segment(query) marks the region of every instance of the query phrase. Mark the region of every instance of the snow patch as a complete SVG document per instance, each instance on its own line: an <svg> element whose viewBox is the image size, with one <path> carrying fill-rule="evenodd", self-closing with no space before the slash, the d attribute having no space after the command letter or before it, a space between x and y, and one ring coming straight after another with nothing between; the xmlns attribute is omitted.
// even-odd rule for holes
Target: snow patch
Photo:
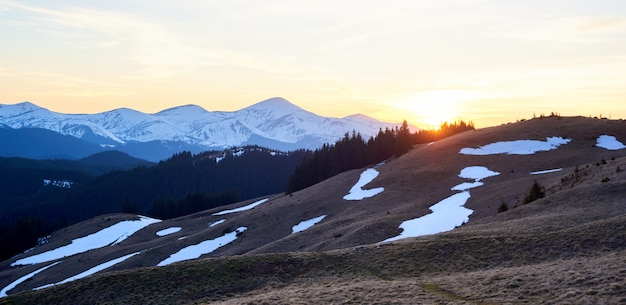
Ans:
<svg viewBox="0 0 626 305"><path fill-rule="evenodd" d="M38 290L50 287L56 285L65 283L80 279L96 273L122 262L131 257L136 255L141 252L134 252L136 253L129 254L125 256L114 259L98 265L87 270L83 272L57 283L48 284L40 287L35 288L32 290Z"/></svg>
<svg viewBox="0 0 626 305"><path fill-rule="evenodd" d="M213 227L225 222L227 220L225 219L222 219L218 220L209 224L209 227Z"/></svg>
<svg viewBox="0 0 626 305"><path fill-rule="evenodd" d="M327 215L322 215L317 217L310 219L302 221L298 224L292 227L292 234L303 231L308 229L314 225L322 221Z"/></svg>
<svg viewBox="0 0 626 305"><path fill-rule="evenodd" d="M8 285L0 291L0 298L5 297L7 296L7 292L14 288L18 285L34 276L39 273L43 271L60 263L61 262L56 262L54 263L49 265L42 268L36 270L30 273L19 278L13 282Z"/></svg>
<svg viewBox="0 0 626 305"><path fill-rule="evenodd" d="M484 185L480 180L501 174L498 172L492 171L483 166L471 166L462 169L458 177L469 179L475 179L474 183L466 182L453 187L452 190L462 191L461 192L450 196L429 207L432 213L413 219L402 222L399 227L403 230L399 235L385 240L383 242L395 241L400 239L425 235L434 234L451 230L469 221L469 217L474 211L463 206L470 197L469 189Z"/></svg>
<svg viewBox="0 0 626 305"><path fill-rule="evenodd" d="M505 141L492 143L478 148L464 148L460 150L460 154L475 155L482 155L505 154L528 155L541 151L547 151L555 149L562 145L569 143L572 139L565 139L561 137L548 137L546 141L532 140Z"/></svg>
<svg viewBox="0 0 626 305"><path fill-rule="evenodd" d="M460 191L466 191L472 188L479 187L485 184L482 182L477 182L479 181L475 182L465 182L457 185L451 188L451 190Z"/></svg>
<svg viewBox="0 0 626 305"><path fill-rule="evenodd" d="M164 229L157 232L156 233L157 236L164 236L178 232L183 229L180 227L169 227L171 228Z"/></svg>
<svg viewBox="0 0 626 305"><path fill-rule="evenodd" d="M558 172L562 170L562 168L558 168L556 169L552 169L546 170L536 171L529 173L532 175L546 174L549 173Z"/></svg>
<svg viewBox="0 0 626 305"><path fill-rule="evenodd" d="M492 171L487 168L483 166L471 166L465 168L460 171L459 177L469 179L474 179L476 182L489 177L495 176L501 174L498 172Z"/></svg>
<svg viewBox="0 0 626 305"><path fill-rule="evenodd" d="M197 259L202 255L210 253L223 246L232 242L237 239L238 234L243 232L248 229L245 227L238 227L235 231L223 235L214 239L205 241L195 245L188 246L171 255L166 259L160 262L157 266L163 266L171 264L177 262L186 260Z"/></svg>
<svg viewBox="0 0 626 305"><path fill-rule="evenodd" d="M121 242L136 232L151 224L162 221L140 215L140 220L129 220L120 222L97 232L80 238L75 239L68 245L18 260L10 265L12 266L33 264L50 261L107 246L117 244Z"/></svg>
<svg viewBox="0 0 626 305"><path fill-rule="evenodd" d="M615 136L606 135L602 135L597 138L597 142L596 146L599 147L604 148L608 150L618 150L626 148L626 145L625 145L621 142L617 140Z"/></svg>
<svg viewBox="0 0 626 305"><path fill-rule="evenodd" d="M366 190L362 188L364 186L374 180L379 174L377 170L370 168L361 173L360 177L358 181L350 190L348 194L343 197L344 200L361 200L365 198L369 198L383 192L385 188L381 187Z"/></svg>
<svg viewBox="0 0 626 305"><path fill-rule="evenodd" d="M267 198L260 200L245 206L239 208L228 210L226 210L212 214L212 215L217 216L222 215L239 212L248 210L252 209L261 204L267 201L270 198Z"/></svg>
<svg viewBox="0 0 626 305"><path fill-rule="evenodd" d="M386 242L393 241L405 238L439 233L451 230L469 220L469 215L473 214L473 210L465 208L464 205L470 197L469 191L465 191L453 195L444 199L436 204L430 207L432 213L418 218L402 222L399 227L404 230L397 236L383 241Z"/></svg>

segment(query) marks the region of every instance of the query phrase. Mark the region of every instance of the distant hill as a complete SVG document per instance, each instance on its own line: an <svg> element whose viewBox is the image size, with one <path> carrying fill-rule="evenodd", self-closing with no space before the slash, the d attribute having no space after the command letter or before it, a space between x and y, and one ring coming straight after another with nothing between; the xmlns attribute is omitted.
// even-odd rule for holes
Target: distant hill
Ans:
<svg viewBox="0 0 626 305"><path fill-rule="evenodd" d="M579 117L548 117L466 132L428 144L418 145L402 156L371 167L348 171L293 193L263 196L165 221L148 220L129 214L100 216L53 233L45 244L0 263L0 286L10 296L0 301L29 304L42 303L91 303L104 300L111 302L199 303L220 302L243 303L331 303L335 302L464 303L621 303L626 293L623 283L623 253L626 248L626 147L626 122L621 120L602 120ZM151 222L118 244L68 253L66 257L46 258L48 254L76 239L104 230L124 221L123 226L142 223L141 219ZM36 291L29 290L73 278L84 272L101 274ZM523 203L536 181L545 192L545 197ZM421 233L444 224L439 234ZM599 139L610 139L614 145L603 145ZM32 265L25 262L43 259Z"/></svg>
<svg viewBox="0 0 626 305"><path fill-rule="evenodd" d="M0 156L11 157L18 157L34 159L76 159L104 151L104 148L96 144L84 141L80 139L67 135L63 135L59 133L45 129L39 128L24 128L20 129L0 128Z"/></svg>
<svg viewBox="0 0 626 305"><path fill-rule="evenodd" d="M154 165L154 163L144 160L132 157L125 153L118 151L112 150L99 153L77 160L78 162L102 168L115 169L128 169L139 166L149 166Z"/></svg>

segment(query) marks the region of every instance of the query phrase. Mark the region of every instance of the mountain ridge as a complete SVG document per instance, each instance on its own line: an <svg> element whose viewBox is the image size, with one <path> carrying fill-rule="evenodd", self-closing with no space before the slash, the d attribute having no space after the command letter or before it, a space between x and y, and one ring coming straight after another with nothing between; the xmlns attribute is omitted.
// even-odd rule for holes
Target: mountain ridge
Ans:
<svg viewBox="0 0 626 305"><path fill-rule="evenodd" d="M64 135L68 135L110 149L116 149L146 160L155 161L186 149L197 152L247 145L259 145L281 150L314 149L328 143L332 143L339 139L346 133L354 131L361 133L365 139L374 136L381 129L400 127L400 123L386 123L361 115L339 118L323 117L308 111L280 97L273 97L236 111L209 111L197 105L189 104L165 109L153 114L145 113L129 108L120 108L93 114L67 114L55 112L28 102L11 105L0 105L0 124L14 129L37 128L46 129ZM167 155L150 156L137 154L138 149L131 150L130 146L154 145L160 142L166 149Z"/></svg>

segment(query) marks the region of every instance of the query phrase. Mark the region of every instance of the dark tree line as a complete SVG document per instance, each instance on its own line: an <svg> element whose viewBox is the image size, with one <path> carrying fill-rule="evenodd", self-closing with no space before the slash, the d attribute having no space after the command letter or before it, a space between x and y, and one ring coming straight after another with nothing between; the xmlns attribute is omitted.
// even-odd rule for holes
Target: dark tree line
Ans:
<svg viewBox="0 0 626 305"><path fill-rule="evenodd" d="M474 129L474 125L471 121L467 123L463 121L451 123L444 122L438 130L421 130L415 133L410 132L407 122L405 120L402 125L393 129L379 130L378 134L367 141L358 133L347 134L333 145L327 144L321 148L306 154L302 162L295 170L289 181L286 193L291 193L315 184L345 171L379 163L393 156L399 156L407 152L414 144L427 143L461 132Z"/></svg>
<svg viewBox="0 0 626 305"><path fill-rule="evenodd" d="M189 152L181 152L153 166L140 166L130 170L113 171L99 176L88 175L79 171L35 170L17 165L0 169L12 176L4 179L7 184L16 188L1 188L0 201L0 260L32 247L37 238L63 227L106 213L130 212L165 219L184 215L264 195L283 192L293 171L303 158L305 151L281 153L258 147L245 147L242 155L234 155L232 151L218 152L214 151L193 155ZM71 190L51 186L43 186L43 179L70 179L74 182Z"/></svg>

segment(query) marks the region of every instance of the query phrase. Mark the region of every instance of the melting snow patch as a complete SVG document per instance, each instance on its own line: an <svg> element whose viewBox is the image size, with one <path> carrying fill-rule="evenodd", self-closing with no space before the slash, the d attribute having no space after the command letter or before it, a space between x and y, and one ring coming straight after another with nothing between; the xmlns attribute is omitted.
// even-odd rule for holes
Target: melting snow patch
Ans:
<svg viewBox="0 0 626 305"><path fill-rule="evenodd" d="M360 178L356 184L351 188L348 194L343 197L344 200L363 200L361 199L372 197L384 191L384 187L380 187L366 190L362 189L362 187L374 180L379 174L377 170L370 168L361 173Z"/></svg>
<svg viewBox="0 0 626 305"><path fill-rule="evenodd" d="M532 172L529 174L534 175L545 174L549 173L558 172L562 170L562 168L556 168L558 169L553 169L538 171Z"/></svg>
<svg viewBox="0 0 626 305"><path fill-rule="evenodd" d="M239 208L228 210L226 210L212 214L213 215L217 216L222 215L239 212L248 210L252 209L257 206L267 201L269 199L267 198L260 200L245 206Z"/></svg>
<svg viewBox="0 0 626 305"><path fill-rule="evenodd" d="M626 146L621 142L617 140L615 136L603 135L601 135L601 136L597 138L597 142L596 146L599 147L604 148L608 150L618 150L626 148Z"/></svg>
<svg viewBox="0 0 626 305"><path fill-rule="evenodd" d="M487 168L483 166L472 166L464 168L460 171L459 177L469 179L474 179L475 181L479 181L486 178L498 175L501 173L493 171L492 171Z"/></svg>
<svg viewBox="0 0 626 305"><path fill-rule="evenodd" d="M80 279L96 273L126 260L127 259L140 253L141 252L134 252L136 253L129 254L125 256L114 259L96 266L89 269L79 274L66 279L60 282L50 284L35 288L34 290L38 290L56 285L65 283Z"/></svg>
<svg viewBox="0 0 626 305"><path fill-rule="evenodd" d="M180 227L169 227L171 228L164 229L157 232L156 233L157 236L164 236L178 232L183 229Z"/></svg>
<svg viewBox="0 0 626 305"><path fill-rule="evenodd" d="M460 150L460 154L475 155L509 154L528 155L541 151L547 151L555 149L561 145L569 143L572 139L565 139L561 137L548 137L546 141L532 140L505 141L493 143L477 148L464 148Z"/></svg>
<svg viewBox="0 0 626 305"><path fill-rule="evenodd" d="M313 218L308 220L302 221L298 224L292 227L292 234L303 231L322 221L327 215L321 215L321 216Z"/></svg>
<svg viewBox="0 0 626 305"><path fill-rule="evenodd" d="M463 206L470 197L470 194L467 190L453 195L445 199L430 207L432 213L418 218L402 222L399 227L403 230L400 235L384 240L384 242L393 241L405 238L439 233L451 230L469 220L469 216L474 212L470 209L468 209Z"/></svg>
<svg viewBox="0 0 626 305"><path fill-rule="evenodd" d="M483 166L470 166L461 170L459 177L469 179L475 179L473 183L467 182L454 186L452 190L462 191L461 192L448 197L429 208L433 212L424 216L402 222L399 227L403 230L400 235L384 240L383 242L393 241L405 238L439 233L451 230L464 223L469 221L469 217L474 211L463 206L470 197L469 189L484 185L480 180L501 174L498 172L492 171Z"/></svg>
<svg viewBox="0 0 626 305"><path fill-rule="evenodd" d="M225 222L226 219L223 219L216 221L210 224L209 223L209 227L213 227L218 225L224 222Z"/></svg>
<svg viewBox="0 0 626 305"><path fill-rule="evenodd" d="M118 244L136 232L153 223L160 222L161 220L141 216L139 220L132 220L122 221L118 223L87 236L75 239L68 245L35 255L18 260L10 265L12 266L34 264L53 260L92 250L114 244Z"/></svg>
<svg viewBox="0 0 626 305"><path fill-rule="evenodd" d="M42 268L36 270L30 273L19 278L10 284L8 285L0 291L0 298L5 297L7 296L7 292L14 288L18 285L34 276L39 273L51 267L60 263L61 262L56 262L54 263L49 265Z"/></svg>
<svg viewBox="0 0 626 305"><path fill-rule="evenodd" d="M186 247L171 255L166 259L156 265L159 266L164 266L173 263L186 260L197 259L202 255L207 254L237 239L237 234L243 232L248 228L244 227L239 227L235 231L223 235L214 239L205 241L198 244Z"/></svg>
<svg viewBox="0 0 626 305"><path fill-rule="evenodd" d="M472 183L466 182L462 183L451 188L451 190L462 191L466 191L472 188L478 187L483 185L485 183L477 181Z"/></svg>

